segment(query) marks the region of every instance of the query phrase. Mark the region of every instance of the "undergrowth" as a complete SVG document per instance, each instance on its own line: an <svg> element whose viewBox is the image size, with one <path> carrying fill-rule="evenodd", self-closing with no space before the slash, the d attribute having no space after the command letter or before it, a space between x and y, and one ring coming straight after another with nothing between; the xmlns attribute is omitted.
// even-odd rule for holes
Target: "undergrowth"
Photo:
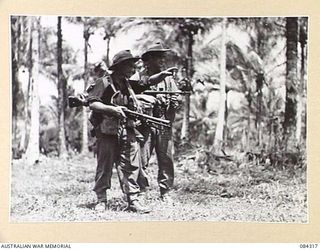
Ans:
<svg viewBox="0 0 320 250"><path fill-rule="evenodd" d="M92 190L94 181L96 158L77 155L67 160L43 157L38 164L28 168L21 160L14 160L12 164L11 193L11 220L15 222L30 221L34 222L53 221L94 221L98 222L109 221L227 221L250 222L307 222L307 201L306 168L302 166L291 168L274 167L270 164L258 164L254 161L242 160L213 160L201 163L201 152L197 151L195 155L189 154L176 161L174 189L172 195L175 204L165 204L159 198L159 189L156 181L157 173L157 165L154 158L150 165L149 172L151 183L150 190L140 198L153 210L150 214L137 214L124 211L127 206L123 195L120 190L119 182L115 170L112 179L112 187L108 194L108 210L104 212L98 212L93 209L95 202L95 196Z"/></svg>

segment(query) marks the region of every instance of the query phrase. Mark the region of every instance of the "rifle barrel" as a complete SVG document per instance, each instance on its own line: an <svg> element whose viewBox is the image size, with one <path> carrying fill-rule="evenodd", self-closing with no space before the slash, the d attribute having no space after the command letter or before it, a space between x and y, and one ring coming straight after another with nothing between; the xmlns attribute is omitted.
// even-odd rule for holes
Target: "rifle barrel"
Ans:
<svg viewBox="0 0 320 250"><path fill-rule="evenodd" d="M163 119L151 116L150 115L142 114L141 113L129 110L128 111L127 109L123 111L129 115L136 116L134 117L140 118L138 117L142 118L152 121L167 127L171 127L171 122L168 120Z"/></svg>
<svg viewBox="0 0 320 250"><path fill-rule="evenodd" d="M144 91L143 94L155 95L160 94L178 95L190 95L191 93L191 91Z"/></svg>

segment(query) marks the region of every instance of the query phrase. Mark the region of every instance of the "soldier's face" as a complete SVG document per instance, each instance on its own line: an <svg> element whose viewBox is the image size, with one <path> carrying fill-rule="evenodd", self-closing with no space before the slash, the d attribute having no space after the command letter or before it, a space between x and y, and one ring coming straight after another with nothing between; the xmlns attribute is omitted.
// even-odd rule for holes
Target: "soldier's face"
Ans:
<svg viewBox="0 0 320 250"><path fill-rule="evenodd" d="M166 59L164 54L157 54L159 55L155 55L153 58L153 60L155 67L157 67L161 70L163 70L165 65Z"/></svg>
<svg viewBox="0 0 320 250"><path fill-rule="evenodd" d="M136 66L134 61L126 61L121 64L121 73L122 73L124 77L129 78L135 73Z"/></svg>
<svg viewBox="0 0 320 250"><path fill-rule="evenodd" d="M164 70L166 61L165 55L162 53L154 53L154 54L149 56L149 57L145 62L147 66L155 71L160 71Z"/></svg>

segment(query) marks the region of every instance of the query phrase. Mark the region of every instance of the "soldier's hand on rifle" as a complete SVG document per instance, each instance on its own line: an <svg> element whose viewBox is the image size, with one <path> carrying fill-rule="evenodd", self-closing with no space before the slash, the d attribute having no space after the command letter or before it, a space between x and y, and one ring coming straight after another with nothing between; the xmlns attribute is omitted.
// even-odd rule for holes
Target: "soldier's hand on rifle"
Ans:
<svg viewBox="0 0 320 250"><path fill-rule="evenodd" d="M117 117L122 120L126 119L127 117L124 112L123 109L126 107L122 107L118 106L119 107L114 107L115 115Z"/></svg>
<svg viewBox="0 0 320 250"><path fill-rule="evenodd" d="M81 100L82 105L85 105L87 101L85 94L80 94L78 95L80 102Z"/></svg>
<svg viewBox="0 0 320 250"><path fill-rule="evenodd" d="M159 94L158 96L157 94L157 99L158 103L162 106L167 106L168 104L168 100L165 95L161 94Z"/></svg>
<svg viewBox="0 0 320 250"><path fill-rule="evenodd" d="M180 103L181 101L179 100L179 96L177 95L172 95L170 98L170 104L168 108L178 109L180 107Z"/></svg>

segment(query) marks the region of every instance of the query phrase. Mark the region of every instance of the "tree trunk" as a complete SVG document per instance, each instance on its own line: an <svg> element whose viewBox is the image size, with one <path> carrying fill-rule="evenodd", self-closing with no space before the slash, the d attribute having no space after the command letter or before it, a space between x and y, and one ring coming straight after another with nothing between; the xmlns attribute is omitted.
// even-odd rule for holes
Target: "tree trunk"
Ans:
<svg viewBox="0 0 320 250"><path fill-rule="evenodd" d="M224 122L224 126L223 141L227 142L228 138L228 130L227 126L228 114L228 89L226 92L225 105L225 109Z"/></svg>
<svg viewBox="0 0 320 250"><path fill-rule="evenodd" d="M86 91L88 82L88 76L89 78L88 71L88 44L90 36L89 29L88 25L87 24L85 19L83 23L84 25L84 92ZM81 153L83 154L87 154L88 152L88 116L87 109L86 107L82 107L82 142Z"/></svg>
<svg viewBox="0 0 320 250"><path fill-rule="evenodd" d="M65 95L66 89L66 82L63 75L62 66L63 61L62 56L62 39L61 20L61 16L58 17L57 30L57 67L58 89L58 116L59 122L58 120L59 128L59 134L58 138L59 142L59 156L63 158L67 156L66 144L65 135L65 118L64 120L65 114L65 105L66 101L65 99L66 93Z"/></svg>
<svg viewBox="0 0 320 250"><path fill-rule="evenodd" d="M22 88L20 84L21 96L19 98L22 104L20 110L18 110L18 118L23 121L24 126L23 127L19 127L20 134L19 151L20 153L24 153L26 149L26 131L28 122L27 109L27 98L28 98L27 94L23 92ZM16 57L17 55L18 70L19 70L23 56L23 52L24 52L21 48L24 43L24 36L25 31L24 30L26 25L24 23L26 19L22 18L24 17L19 17L18 20L18 35L17 48ZM21 84L20 79L19 80L19 85L20 83Z"/></svg>
<svg viewBox="0 0 320 250"><path fill-rule="evenodd" d="M261 144L262 138L261 123L262 105L263 96L262 91L264 78L263 73L258 73L257 77L256 78L256 83L257 99L257 103L258 107L256 113L256 122L257 138L257 146L260 146Z"/></svg>
<svg viewBox="0 0 320 250"><path fill-rule="evenodd" d="M189 140L189 130L190 110L190 95L185 95L184 101L184 105L183 120L181 131L181 135L182 143L187 143ZM188 60L187 75L187 79L191 80L193 76L194 71L193 66L193 53L192 55L193 49L193 44L194 42L193 35L192 31L189 32L188 45Z"/></svg>
<svg viewBox="0 0 320 250"><path fill-rule="evenodd" d="M181 134L181 139L183 144L188 142L189 140L189 129L190 111L190 95L188 94L189 95L185 95L184 100L183 121L182 123Z"/></svg>
<svg viewBox="0 0 320 250"><path fill-rule="evenodd" d="M268 94L268 107L269 113L268 118L269 116L268 123L268 150L269 152L273 151L274 148L272 147L274 146L273 139L273 134L274 118L274 109L273 105L274 99L274 93L272 88L270 88Z"/></svg>
<svg viewBox="0 0 320 250"><path fill-rule="evenodd" d="M251 133L252 135L251 126L251 121L252 105L252 93L250 89L249 88L248 95L248 113L247 123L248 121L246 136L246 144L245 149L247 153L250 149L251 141Z"/></svg>
<svg viewBox="0 0 320 250"><path fill-rule="evenodd" d="M252 94L250 82L252 81L252 78L250 72L247 73L250 73L246 76L245 77L243 73L242 75L244 80L243 84L245 91L245 97L247 101L248 105L247 119L247 126L244 131L244 133L243 133L245 137L243 140L243 147L244 151L248 152L250 149L251 128L251 122L252 104Z"/></svg>
<svg viewBox="0 0 320 250"><path fill-rule="evenodd" d="M286 102L283 129L284 127L284 137L286 150L291 148L295 145L296 127L297 105L297 51L298 25L298 21L297 17L287 17L286 20L286 36L287 40L286 42L287 48L286 55L287 59L286 64Z"/></svg>
<svg viewBox="0 0 320 250"><path fill-rule="evenodd" d="M110 55L109 56L110 52L110 42L111 38L109 36L107 39L107 44L106 59L106 64L109 69L110 63L110 57L109 59Z"/></svg>
<svg viewBox="0 0 320 250"><path fill-rule="evenodd" d="M296 129L296 141L297 145L299 145L301 141L302 135L302 122L303 108L304 90L305 82L304 84L305 68L305 56L306 34L306 30L304 29L303 20L304 19L300 18L299 23L299 32L300 52L301 56L300 67L300 78L297 96L297 106Z"/></svg>
<svg viewBox="0 0 320 250"><path fill-rule="evenodd" d="M17 131L18 115L18 111L17 104L19 100L19 90L18 69L18 64L17 51L18 43L17 45L18 39L18 17L11 17L11 50L12 72L11 80L12 84L12 142L13 156L17 154L18 148Z"/></svg>
<svg viewBox="0 0 320 250"><path fill-rule="evenodd" d="M218 120L215 133L214 144L214 149L216 153L220 153L223 148L223 144L224 124L225 117L226 91L226 34L227 18L223 18L222 25L222 34L221 47L220 68L220 94L219 101Z"/></svg>
<svg viewBox="0 0 320 250"><path fill-rule="evenodd" d="M31 108L31 123L30 128L29 139L27 148L25 156L25 161L27 165L32 165L36 163L39 159L40 152L39 151L39 102L38 83L39 85L38 79L39 71L40 49L40 18L30 17L30 23L29 23L31 31L31 37L32 41L30 45L31 51L32 60L29 62L32 64L31 69L31 98L30 102ZM34 25L36 25L36 31Z"/></svg>

